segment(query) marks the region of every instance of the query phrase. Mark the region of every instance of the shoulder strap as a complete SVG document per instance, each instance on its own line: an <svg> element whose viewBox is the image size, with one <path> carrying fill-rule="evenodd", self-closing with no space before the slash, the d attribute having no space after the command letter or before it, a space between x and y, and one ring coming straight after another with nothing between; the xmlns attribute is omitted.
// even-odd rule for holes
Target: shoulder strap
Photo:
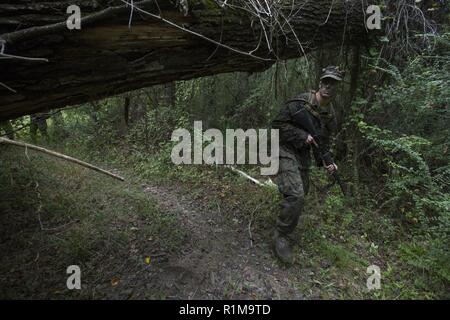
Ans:
<svg viewBox="0 0 450 320"><path fill-rule="evenodd" d="M321 120L321 117L319 113L313 109L312 104L312 98L313 100L312 94L310 91L307 97L304 95L303 94L297 97L286 102L286 104L293 102L303 102L303 107L309 111L313 116L319 120Z"/></svg>

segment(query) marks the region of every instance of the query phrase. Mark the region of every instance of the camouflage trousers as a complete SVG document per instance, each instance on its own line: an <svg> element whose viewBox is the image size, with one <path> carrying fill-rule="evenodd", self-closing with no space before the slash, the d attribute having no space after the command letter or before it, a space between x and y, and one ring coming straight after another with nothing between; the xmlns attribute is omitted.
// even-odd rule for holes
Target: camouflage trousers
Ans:
<svg viewBox="0 0 450 320"><path fill-rule="evenodd" d="M304 206L304 201L309 189L309 168L304 168L297 157L292 153L280 149L279 166L279 170L277 178L278 188L283 196L281 203L281 211L277 219L276 226L277 231L282 235L286 235L292 233L297 225Z"/></svg>

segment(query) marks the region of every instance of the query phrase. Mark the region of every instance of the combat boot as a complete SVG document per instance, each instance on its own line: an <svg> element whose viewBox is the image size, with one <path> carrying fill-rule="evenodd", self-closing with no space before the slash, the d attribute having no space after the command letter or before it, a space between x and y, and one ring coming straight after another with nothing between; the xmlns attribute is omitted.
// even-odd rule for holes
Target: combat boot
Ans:
<svg viewBox="0 0 450 320"><path fill-rule="evenodd" d="M292 249L290 243L287 238L282 235L280 235L277 229L274 233L274 250L276 255L279 259L285 263L290 264L291 264L293 259L292 255Z"/></svg>

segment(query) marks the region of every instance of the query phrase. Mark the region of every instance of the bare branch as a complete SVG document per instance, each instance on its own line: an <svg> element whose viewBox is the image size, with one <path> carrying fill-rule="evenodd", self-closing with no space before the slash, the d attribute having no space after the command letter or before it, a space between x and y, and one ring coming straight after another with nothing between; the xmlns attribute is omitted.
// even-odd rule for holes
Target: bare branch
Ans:
<svg viewBox="0 0 450 320"><path fill-rule="evenodd" d="M9 90L13 92L13 93L17 93L17 91L11 88L5 84L1 82L0 81L0 85Z"/></svg>
<svg viewBox="0 0 450 320"><path fill-rule="evenodd" d="M13 145L42 152L67 161L73 162L85 167L102 173L110 176L119 180L124 181L124 178L110 172L88 163L66 155L41 147L26 143L12 140L4 138L0 138L0 144L6 144Z"/></svg>

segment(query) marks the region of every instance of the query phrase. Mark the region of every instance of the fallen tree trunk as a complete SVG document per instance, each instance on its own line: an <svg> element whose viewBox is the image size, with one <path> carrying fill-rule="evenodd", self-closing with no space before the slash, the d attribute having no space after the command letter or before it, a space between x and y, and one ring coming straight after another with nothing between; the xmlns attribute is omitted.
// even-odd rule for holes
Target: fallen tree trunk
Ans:
<svg viewBox="0 0 450 320"><path fill-rule="evenodd" d="M263 71L277 60L297 57L317 48L367 41L368 33L365 27L365 10L368 3L359 0L341 1L326 0L306 1L294 1L298 10L288 21L280 21L280 31L265 30L259 20L243 10L219 7L213 0L188 0L187 14L171 1L133 1L136 6L130 19L131 8L121 0L78 1L82 17L81 30L67 30L67 6L77 3L71 0L47 1L7 0L0 3L0 40L3 44L0 56L0 121L28 114L85 102L152 85L233 71ZM41 58L33 60L16 57ZM287 7L286 11L292 13L292 8ZM151 13L152 17L138 9Z"/></svg>

